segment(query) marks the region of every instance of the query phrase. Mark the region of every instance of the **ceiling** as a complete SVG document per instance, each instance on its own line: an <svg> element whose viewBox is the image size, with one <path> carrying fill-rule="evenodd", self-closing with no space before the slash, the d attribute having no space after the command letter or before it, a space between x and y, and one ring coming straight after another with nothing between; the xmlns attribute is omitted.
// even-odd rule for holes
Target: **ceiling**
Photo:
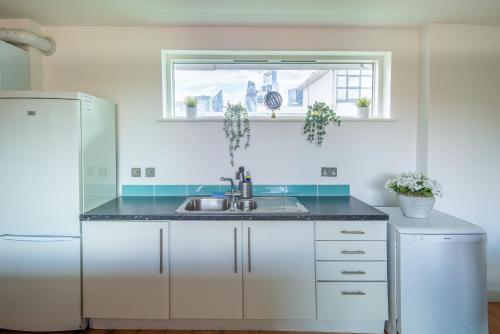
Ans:
<svg viewBox="0 0 500 334"><path fill-rule="evenodd" d="M256 25L279 26L345 26L418 27L431 23L452 23L500 25L500 0L0 0L0 18L30 18L44 26L111 26L134 25L138 26L161 25Z"/></svg>

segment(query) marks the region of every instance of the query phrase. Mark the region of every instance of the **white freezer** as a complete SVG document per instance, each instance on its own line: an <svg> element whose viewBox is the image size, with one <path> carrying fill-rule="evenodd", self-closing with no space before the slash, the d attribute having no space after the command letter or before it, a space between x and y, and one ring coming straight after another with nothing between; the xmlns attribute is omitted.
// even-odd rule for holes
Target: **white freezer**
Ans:
<svg viewBox="0 0 500 334"><path fill-rule="evenodd" d="M27 331L54 331L78 329L82 327L80 276L81 278L80 259L80 237L38 237L6 236L0 236L0 328Z"/></svg>

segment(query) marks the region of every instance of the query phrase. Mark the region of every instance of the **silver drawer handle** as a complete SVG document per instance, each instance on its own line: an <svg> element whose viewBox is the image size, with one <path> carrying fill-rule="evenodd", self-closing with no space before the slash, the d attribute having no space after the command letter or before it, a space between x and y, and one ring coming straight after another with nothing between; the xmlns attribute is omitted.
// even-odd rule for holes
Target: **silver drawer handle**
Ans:
<svg viewBox="0 0 500 334"><path fill-rule="evenodd" d="M342 291L341 294L344 295L355 295L357 296L366 295L366 293L362 291Z"/></svg>
<svg viewBox="0 0 500 334"><path fill-rule="evenodd" d="M344 275L364 275L367 273L364 271L342 271L341 273Z"/></svg>
<svg viewBox="0 0 500 334"><path fill-rule="evenodd" d="M159 269L159 273L162 274L163 274L163 228L160 228L160 232L159 230L160 236L159 234L160 240L160 244Z"/></svg>
<svg viewBox="0 0 500 334"><path fill-rule="evenodd" d="M341 253L344 254L354 254L359 255L366 254L366 252L361 250L352 251L346 250L342 250Z"/></svg>
<svg viewBox="0 0 500 334"><path fill-rule="evenodd" d="M343 230L339 233L344 234L365 234L365 232L364 231L354 230L355 231L347 230Z"/></svg>

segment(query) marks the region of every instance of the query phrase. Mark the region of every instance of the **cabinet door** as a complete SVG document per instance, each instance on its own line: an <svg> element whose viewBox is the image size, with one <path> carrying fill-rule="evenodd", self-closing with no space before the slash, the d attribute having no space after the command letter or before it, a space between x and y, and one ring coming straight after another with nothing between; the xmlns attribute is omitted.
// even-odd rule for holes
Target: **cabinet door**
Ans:
<svg viewBox="0 0 500 334"><path fill-rule="evenodd" d="M243 223L243 251L244 273L244 318L249 319L315 319L316 315L315 302L314 223L310 222L293 222L259 221Z"/></svg>
<svg viewBox="0 0 500 334"><path fill-rule="evenodd" d="M88 318L159 319L167 319L169 315L168 237L168 223L163 222L133 222L116 221L112 222L83 222L83 276L84 316Z"/></svg>
<svg viewBox="0 0 500 334"><path fill-rule="evenodd" d="M242 292L241 247L241 223L229 221L180 221L182 222L171 222L171 317L179 319L242 319Z"/></svg>

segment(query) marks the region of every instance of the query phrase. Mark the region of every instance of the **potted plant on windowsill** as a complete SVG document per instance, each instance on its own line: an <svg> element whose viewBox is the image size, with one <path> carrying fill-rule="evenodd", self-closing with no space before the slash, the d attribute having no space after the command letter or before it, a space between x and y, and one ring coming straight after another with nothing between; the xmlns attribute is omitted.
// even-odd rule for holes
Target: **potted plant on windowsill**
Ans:
<svg viewBox="0 0 500 334"><path fill-rule="evenodd" d="M422 173L414 172L409 173L404 173L397 177L387 181L386 188L390 191L397 194L399 204L404 215L411 218L427 218L430 214L434 206L435 198L442 196L442 190L441 186L437 181L430 179Z"/></svg>
<svg viewBox="0 0 500 334"><path fill-rule="evenodd" d="M187 96L184 101L186 108L186 118L189 119L196 119L197 117L197 107L198 101L195 97L189 96Z"/></svg>
<svg viewBox="0 0 500 334"><path fill-rule="evenodd" d="M355 103L357 107L358 111L358 117L361 118L368 118L370 108L371 100L366 97L362 97L362 98L357 99Z"/></svg>

